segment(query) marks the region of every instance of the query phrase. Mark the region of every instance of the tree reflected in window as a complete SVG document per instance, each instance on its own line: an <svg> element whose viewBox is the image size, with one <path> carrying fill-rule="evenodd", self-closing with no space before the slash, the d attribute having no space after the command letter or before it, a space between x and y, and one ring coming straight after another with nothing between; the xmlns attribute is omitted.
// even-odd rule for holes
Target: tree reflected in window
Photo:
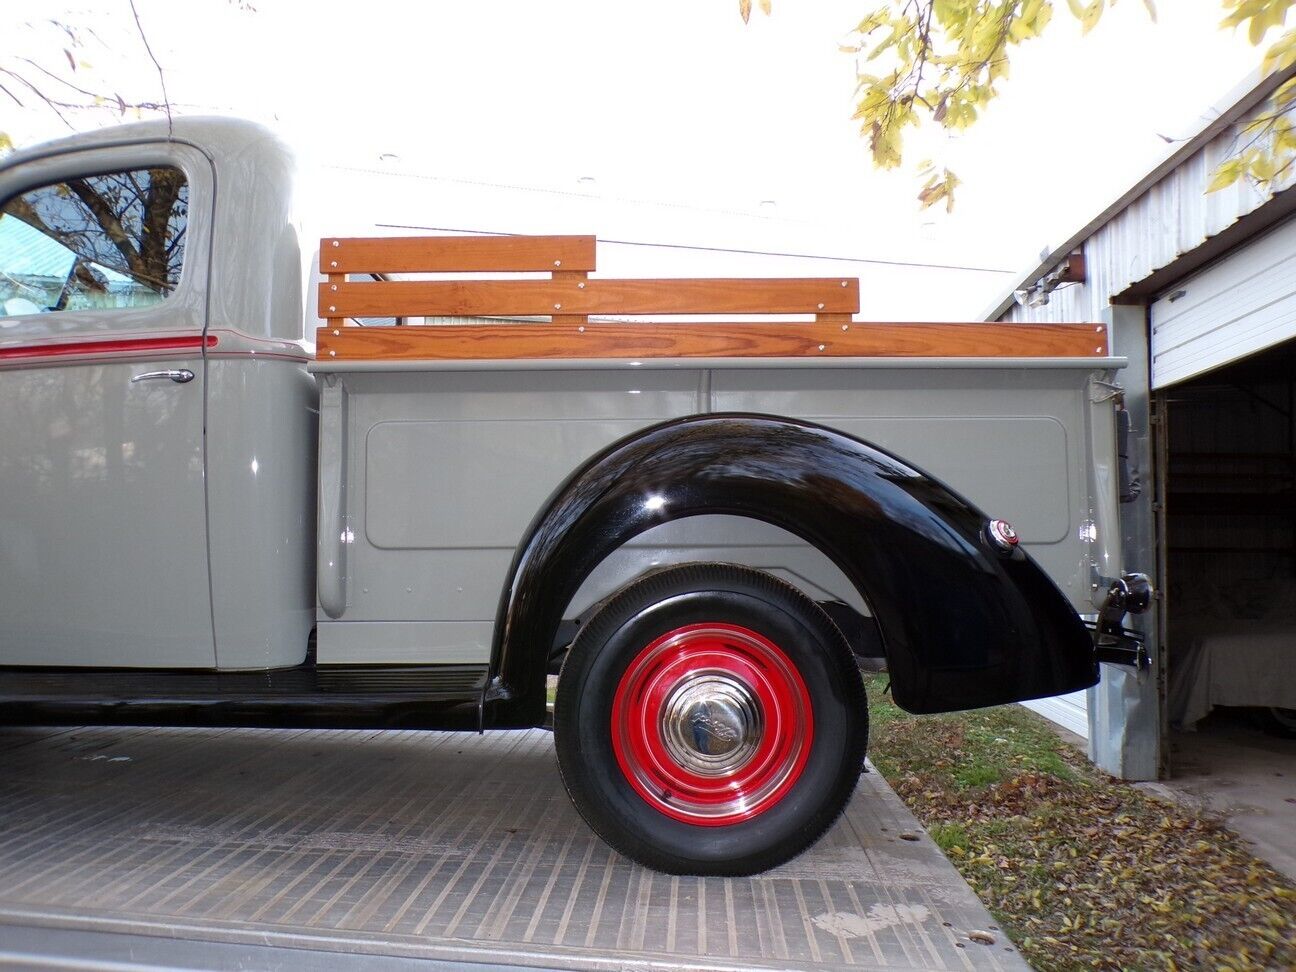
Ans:
<svg viewBox="0 0 1296 972"><path fill-rule="evenodd" d="M180 282L188 212L188 188L182 172L168 166L74 178L35 189L8 200L0 210L0 316L58 311L149 306L164 299Z"/></svg>

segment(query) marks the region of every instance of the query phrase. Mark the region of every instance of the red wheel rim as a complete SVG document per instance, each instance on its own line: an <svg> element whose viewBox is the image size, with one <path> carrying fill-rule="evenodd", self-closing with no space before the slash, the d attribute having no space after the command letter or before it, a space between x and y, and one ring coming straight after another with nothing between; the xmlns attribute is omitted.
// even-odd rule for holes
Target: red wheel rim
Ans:
<svg viewBox="0 0 1296 972"><path fill-rule="evenodd" d="M776 805L793 788L808 759L813 738L813 712L808 691L795 665L775 643L746 627L724 623L700 623L671 630L644 648L630 663L619 682L612 702L611 725L613 749L625 778L645 802L673 819L704 826L725 826L753 819Z"/></svg>

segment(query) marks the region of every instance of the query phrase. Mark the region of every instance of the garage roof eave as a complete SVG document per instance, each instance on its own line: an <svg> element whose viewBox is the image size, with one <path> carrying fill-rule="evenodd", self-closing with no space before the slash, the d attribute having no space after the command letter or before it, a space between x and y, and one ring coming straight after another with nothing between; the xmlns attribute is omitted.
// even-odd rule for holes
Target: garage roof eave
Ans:
<svg viewBox="0 0 1296 972"><path fill-rule="evenodd" d="M1083 245L1090 237L1187 160L1195 155L1230 126L1262 103L1277 87L1296 75L1296 66L1265 76L1256 68L1216 106L1216 116L1195 135L1178 146L1169 147L1164 157L1143 177L1060 246L1051 251L1040 263L1017 279L998 300L982 313L981 319L988 321L998 320L1014 303L1014 292L1026 288L1051 271L1070 253Z"/></svg>

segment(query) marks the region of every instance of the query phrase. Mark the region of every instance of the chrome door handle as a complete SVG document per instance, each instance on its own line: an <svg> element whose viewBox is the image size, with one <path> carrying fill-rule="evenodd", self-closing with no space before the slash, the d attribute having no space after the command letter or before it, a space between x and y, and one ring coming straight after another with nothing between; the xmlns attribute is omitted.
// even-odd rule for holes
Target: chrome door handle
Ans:
<svg viewBox="0 0 1296 972"><path fill-rule="evenodd" d="M191 381L195 376L194 372L188 369L172 369L144 373L134 376L130 379L131 383L149 380L169 379L176 383L186 383Z"/></svg>

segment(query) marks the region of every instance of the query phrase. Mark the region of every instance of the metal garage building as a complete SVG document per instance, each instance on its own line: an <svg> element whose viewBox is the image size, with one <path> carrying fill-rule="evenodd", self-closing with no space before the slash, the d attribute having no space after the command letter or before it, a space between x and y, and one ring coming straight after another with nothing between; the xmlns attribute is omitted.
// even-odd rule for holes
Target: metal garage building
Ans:
<svg viewBox="0 0 1296 972"><path fill-rule="evenodd" d="M1131 362L1120 378L1131 428L1127 450L1135 494L1121 497L1125 566L1155 574L1160 609L1139 619L1154 648L1152 670L1138 674L1108 667L1101 685L1084 694L1032 703L1032 707L1089 739L1090 754L1105 770L1126 779L1154 779L1167 774L1167 727L1193 724L1215 705L1296 708L1296 323L1296 190L1289 170L1274 188L1258 189L1244 181L1212 194L1205 191L1218 165L1236 151L1244 123L1262 111L1270 94L1296 72L1290 70L1268 78L1253 77L1230 97L1204 131L1172 151L1153 171L1027 274L984 317L988 320L1027 322L1105 321L1114 351Z"/></svg>

